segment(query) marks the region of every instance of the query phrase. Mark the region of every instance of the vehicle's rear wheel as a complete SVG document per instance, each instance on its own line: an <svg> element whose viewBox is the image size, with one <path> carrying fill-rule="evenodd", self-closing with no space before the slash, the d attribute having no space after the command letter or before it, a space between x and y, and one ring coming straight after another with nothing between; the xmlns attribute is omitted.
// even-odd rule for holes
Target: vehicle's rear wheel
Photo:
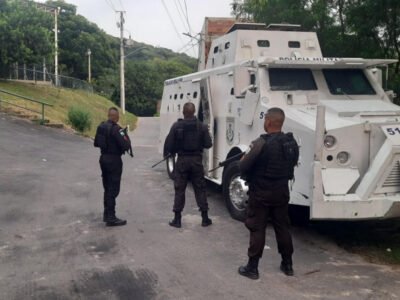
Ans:
<svg viewBox="0 0 400 300"><path fill-rule="evenodd" d="M166 162L167 172L170 179L173 179L174 169L175 171L175 166L177 158L177 156L175 155L167 158Z"/></svg>
<svg viewBox="0 0 400 300"><path fill-rule="evenodd" d="M240 178L239 161L235 161L230 164L226 169L224 173L223 184L223 195L228 209L232 217L237 220L244 221L246 217L246 212L248 201L248 197L247 193L248 191L248 187L243 179Z"/></svg>

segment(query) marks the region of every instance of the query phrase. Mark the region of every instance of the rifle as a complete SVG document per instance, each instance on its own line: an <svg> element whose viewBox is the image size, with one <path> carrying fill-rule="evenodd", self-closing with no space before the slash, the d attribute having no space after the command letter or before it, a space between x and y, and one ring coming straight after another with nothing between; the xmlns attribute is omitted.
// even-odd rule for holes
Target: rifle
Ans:
<svg viewBox="0 0 400 300"><path fill-rule="evenodd" d="M219 163L218 166L208 171L209 173L214 171L221 167L225 167L226 166L232 162L238 159L242 159L240 158L247 152L242 152L240 153L235 155L222 162Z"/></svg>
<svg viewBox="0 0 400 300"><path fill-rule="evenodd" d="M173 154L169 153L171 154L169 154L163 158L163 159L152 166L151 168L153 168L165 161L169 158L173 156Z"/></svg>
<svg viewBox="0 0 400 300"><path fill-rule="evenodd" d="M129 150L127 151L130 156L133 157L134 157L133 151L132 149L131 142L130 138L128 134L128 127L125 127L123 130L124 133L126 138L129 142Z"/></svg>

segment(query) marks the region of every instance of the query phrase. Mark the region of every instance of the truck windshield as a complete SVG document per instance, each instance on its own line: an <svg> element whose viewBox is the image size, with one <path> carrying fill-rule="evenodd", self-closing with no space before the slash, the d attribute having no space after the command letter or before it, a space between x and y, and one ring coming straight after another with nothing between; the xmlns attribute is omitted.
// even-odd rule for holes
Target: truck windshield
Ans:
<svg viewBox="0 0 400 300"><path fill-rule="evenodd" d="M273 68L269 70L269 78L271 90L277 91L281 91L308 90L318 90L312 73L310 69L288 69Z"/></svg>
<svg viewBox="0 0 400 300"><path fill-rule="evenodd" d="M324 69L323 73L331 94L336 95L372 95L376 94L370 83L361 69Z"/></svg>

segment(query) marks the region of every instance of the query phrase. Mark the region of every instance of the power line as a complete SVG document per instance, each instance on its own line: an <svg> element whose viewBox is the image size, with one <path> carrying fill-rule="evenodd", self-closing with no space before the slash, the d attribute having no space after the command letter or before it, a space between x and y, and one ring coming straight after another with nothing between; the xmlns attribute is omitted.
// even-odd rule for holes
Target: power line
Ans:
<svg viewBox="0 0 400 300"><path fill-rule="evenodd" d="M171 15L166 5L164 0L161 0L162 3L164 8L166 11L172 25L178 37L183 44L183 42L182 38Z"/></svg>
<svg viewBox="0 0 400 300"><path fill-rule="evenodd" d="M186 53L193 49L195 54L196 54L195 51L194 47L198 46L196 45L198 44L192 44L191 47L183 51L180 51Z"/></svg>
<svg viewBox="0 0 400 300"><path fill-rule="evenodd" d="M188 12L188 8L187 5L186 0L183 0L184 2L185 11L186 15L186 20L191 34L193 32L190 24Z"/></svg>
<svg viewBox="0 0 400 300"><path fill-rule="evenodd" d="M105 0L105 1L110 8L115 12L116 12L115 6L113 5L112 0Z"/></svg>
<svg viewBox="0 0 400 300"><path fill-rule="evenodd" d="M125 10L122 0L119 0L120 5L122 10L125 11Z"/></svg>
<svg viewBox="0 0 400 300"><path fill-rule="evenodd" d="M178 12L178 14L183 25L183 28L184 26L186 31L186 26L187 26L185 18L184 14L183 16L180 10L177 2L179 2L179 0L175 0L174 3L176 8ZM189 28L188 29L189 31Z"/></svg>
<svg viewBox="0 0 400 300"><path fill-rule="evenodd" d="M180 52L189 46L192 46L192 44L193 46L192 41L190 41L177 50L176 51L176 52Z"/></svg>
<svg viewBox="0 0 400 300"><path fill-rule="evenodd" d="M185 31L187 27L189 34L184 34L191 38L191 41L193 41L193 37L191 35L192 30L189 22L188 19L187 9L186 8L186 13L185 11L180 1L181 0L175 0L174 3L178 12L180 18L182 22ZM196 55L196 53L194 49L193 50L193 54ZM192 48L196 46L196 45L192 43L193 47ZM187 8L187 6L185 7Z"/></svg>
<svg viewBox="0 0 400 300"><path fill-rule="evenodd" d="M184 21L186 21L186 25L188 29L189 34L186 35L191 38L192 42L194 40L196 40L195 44L193 44L193 48L194 48L198 42L192 35L193 30L192 29L189 20L187 5L186 0L184 0L184 2L185 10L183 7L180 0L176 0L179 4L179 6L182 12L182 14L184 17ZM196 55L196 51L193 49L193 54Z"/></svg>

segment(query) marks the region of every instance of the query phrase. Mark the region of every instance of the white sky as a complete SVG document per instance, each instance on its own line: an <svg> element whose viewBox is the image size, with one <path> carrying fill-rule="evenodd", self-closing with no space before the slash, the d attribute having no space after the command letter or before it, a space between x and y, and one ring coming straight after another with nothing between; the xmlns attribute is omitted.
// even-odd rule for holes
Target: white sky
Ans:
<svg viewBox="0 0 400 300"><path fill-rule="evenodd" d="M67 0L65 2L77 5L78 13L95 23L106 32L115 36L119 36L119 30L116 23L119 16L115 13L111 7L114 6L116 10L126 10L126 19L125 28L127 29L126 38L131 33L134 40L157 46L168 48L178 52L191 39L181 34L188 31L187 25L180 19L183 19L178 12L179 2L184 10L184 0ZM230 17L230 3L234 0L186 0L188 11L189 19L193 35L200 32L204 21L204 17ZM179 37L173 26L163 5L164 2L175 24L180 35ZM194 47L195 53L192 48L186 52L188 55L197 56L197 47Z"/></svg>

